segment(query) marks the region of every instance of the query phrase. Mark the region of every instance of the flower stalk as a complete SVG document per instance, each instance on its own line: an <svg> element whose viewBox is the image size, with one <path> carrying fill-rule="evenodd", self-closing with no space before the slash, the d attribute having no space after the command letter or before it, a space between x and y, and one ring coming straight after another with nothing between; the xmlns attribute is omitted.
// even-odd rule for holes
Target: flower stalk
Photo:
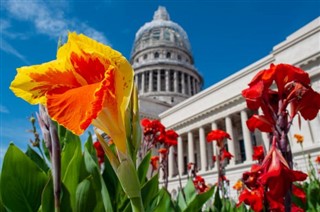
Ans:
<svg viewBox="0 0 320 212"><path fill-rule="evenodd" d="M46 109L43 105L39 105L39 114L37 114L40 126L43 136L45 144L49 152L50 157L52 165L52 173L54 193L54 200L55 212L60 212L60 207L61 185L61 154L60 142L58 136L57 129L55 124L49 116Z"/></svg>

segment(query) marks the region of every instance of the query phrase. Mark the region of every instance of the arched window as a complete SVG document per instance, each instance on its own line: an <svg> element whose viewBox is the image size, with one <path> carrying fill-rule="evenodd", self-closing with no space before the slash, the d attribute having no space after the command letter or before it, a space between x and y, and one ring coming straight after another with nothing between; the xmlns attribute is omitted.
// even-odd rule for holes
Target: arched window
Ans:
<svg viewBox="0 0 320 212"><path fill-rule="evenodd" d="M157 52L154 53L154 58L159 58L159 53Z"/></svg>
<svg viewBox="0 0 320 212"><path fill-rule="evenodd" d="M167 51L166 58L171 58L171 54L172 53L168 52Z"/></svg>

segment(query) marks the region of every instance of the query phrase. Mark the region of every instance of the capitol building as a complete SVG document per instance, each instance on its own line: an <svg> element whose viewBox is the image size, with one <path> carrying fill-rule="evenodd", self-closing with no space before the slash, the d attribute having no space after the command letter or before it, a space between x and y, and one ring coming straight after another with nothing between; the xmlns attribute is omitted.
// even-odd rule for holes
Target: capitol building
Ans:
<svg viewBox="0 0 320 212"><path fill-rule="evenodd" d="M312 88L320 93L320 17L317 18L283 39L284 41L273 47L270 46L271 53L212 86L202 90L203 78L195 67L190 43L187 34L181 26L171 20L169 14L164 7L160 7L155 11L152 21L145 23L136 33L130 60L135 72L135 82L139 90L140 108L141 117L152 119L159 119L167 129L174 129L179 135L177 147L171 147L169 155L169 191L177 190L179 186L178 175L180 174L184 185L187 180L187 163L192 162L197 163L198 173L210 184L217 182L217 165L213 162L212 157L215 153L215 144L206 142L206 135L213 129L220 129L229 133L233 140L228 142L228 150L234 156L226 168L226 176L230 181L230 188L241 177L243 172L249 170L254 161L252 160L253 146L263 145L265 149L269 149L269 140L267 134L257 131L253 133L249 131L246 125L247 119L255 113L247 109L245 99L240 94L257 72L270 66L270 64L288 63L299 67L308 72L312 82ZM316 156L320 154L320 114L313 121L303 121L299 130L297 118L293 124L289 133L289 138L294 155L295 169L306 170L306 166L300 145L293 139L293 134L300 134L304 136L304 152L311 155L313 161ZM178 164L178 170L174 163L174 152L177 152Z"/></svg>

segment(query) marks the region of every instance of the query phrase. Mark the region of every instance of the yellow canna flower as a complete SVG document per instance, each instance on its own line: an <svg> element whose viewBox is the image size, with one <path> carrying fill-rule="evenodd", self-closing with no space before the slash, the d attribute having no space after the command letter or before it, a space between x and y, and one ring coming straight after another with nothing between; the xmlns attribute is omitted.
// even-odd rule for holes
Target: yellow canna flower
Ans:
<svg viewBox="0 0 320 212"><path fill-rule="evenodd" d="M297 141L297 143L302 144L304 140L304 137L302 135L298 134L294 134L294 137Z"/></svg>
<svg viewBox="0 0 320 212"><path fill-rule="evenodd" d="M118 52L81 34L69 33L67 43L58 49L56 60L51 61L40 65L36 65L18 68L16 77L12 82L10 88L17 96L32 104L42 104L47 107L49 115L56 121L74 133L78 135L82 134L91 123L108 134L121 152L126 153L126 134L124 117L126 109L129 103L133 85L133 69L127 60Z"/></svg>

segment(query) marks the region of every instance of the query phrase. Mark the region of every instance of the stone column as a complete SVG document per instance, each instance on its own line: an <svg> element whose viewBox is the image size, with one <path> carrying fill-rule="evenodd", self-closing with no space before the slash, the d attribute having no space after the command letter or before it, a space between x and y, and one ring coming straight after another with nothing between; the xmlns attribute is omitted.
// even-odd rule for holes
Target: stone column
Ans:
<svg viewBox="0 0 320 212"><path fill-rule="evenodd" d="M150 70L149 73L149 92L152 92L153 88L153 70Z"/></svg>
<svg viewBox="0 0 320 212"><path fill-rule="evenodd" d="M138 87L138 74L135 74L134 81L136 86Z"/></svg>
<svg viewBox="0 0 320 212"><path fill-rule="evenodd" d="M174 92L177 93L178 91L178 72L174 70L174 83L173 81L174 85Z"/></svg>
<svg viewBox="0 0 320 212"><path fill-rule="evenodd" d="M145 91L145 72L142 72L141 75L141 93L144 93Z"/></svg>
<svg viewBox="0 0 320 212"><path fill-rule="evenodd" d="M193 134L190 130L190 132L188 132L188 162L190 162L194 163L195 162L194 147Z"/></svg>
<svg viewBox="0 0 320 212"><path fill-rule="evenodd" d="M206 147L205 132L203 127L200 127L199 130L200 149L201 166L201 170L202 172L206 171L207 167L207 160Z"/></svg>
<svg viewBox="0 0 320 212"><path fill-rule="evenodd" d="M193 93L196 94L197 92L196 88L197 90L196 86L197 88L197 86L195 78L193 78Z"/></svg>
<svg viewBox="0 0 320 212"><path fill-rule="evenodd" d="M181 137L178 137L178 166L179 174L182 176L184 173L184 168L183 153L183 141Z"/></svg>
<svg viewBox="0 0 320 212"><path fill-rule="evenodd" d="M252 145L252 141L251 137L250 132L246 124L246 122L248 119L247 112L244 110L243 109L240 113L241 117L241 121L242 131L245 147L246 161L248 162L252 161L252 156L253 152Z"/></svg>
<svg viewBox="0 0 320 212"><path fill-rule="evenodd" d="M169 150L168 165L168 177L171 178L174 176L174 165L175 167L174 162L174 146L171 146Z"/></svg>
<svg viewBox="0 0 320 212"><path fill-rule="evenodd" d="M182 90L182 94L186 94L186 88L185 79L185 75L182 71L181 74L181 80L180 78L181 82Z"/></svg>
<svg viewBox="0 0 320 212"><path fill-rule="evenodd" d="M165 70L165 84L166 88L165 86L165 91L167 91L168 93L169 89L170 80L169 77L169 70Z"/></svg>
<svg viewBox="0 0 320 212"><path fill-rule="evenodd" d="M235 150L235 143L236 141L234 140L233 131L232 122L230 117L229 116L225 118L226 130L229 135L230 135L231 139L231 141L227 141L228 145L228 149L230 153L234 156L230 161L230 164L233 164L234 166L236 157Z"/></svg>
<svg viewBox="0 0 320 212"><path fill-rule="evenodd" d="M157 70L157 91L160 92L161 90L161 70L159 70L161 69Z"/></svg>

